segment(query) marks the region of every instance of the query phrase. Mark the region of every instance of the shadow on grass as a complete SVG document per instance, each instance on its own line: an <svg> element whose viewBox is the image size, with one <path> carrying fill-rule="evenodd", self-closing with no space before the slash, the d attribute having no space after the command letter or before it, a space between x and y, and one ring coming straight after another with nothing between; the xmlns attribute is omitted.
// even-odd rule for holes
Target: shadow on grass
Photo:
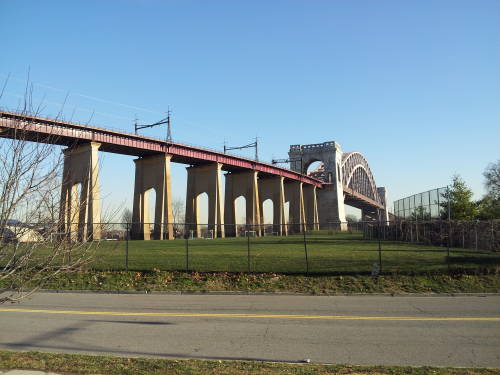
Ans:
<svg viewBox="0 0 500 375"><path fill-rule="evenodd" d="M448 259L450 263L455 264L483 264L500 265L500 257L496 256L494 257L480 257L468 256L458 257L450 256Z"/></svg>
<svg viewBox="0 0 500 375"><path fill-rule="evenodd" d="M314 244L318 244L325 245L330 244L334 245L343 244L343 243L347 244L354 241L359 242L367 242L367 243L371 242L375 243L375 241L369 241L361 239L338 239L326 238L324 239L320 238L316 238L312 239L306 238L307 245ZM262 244L266 245L289 244L304 245L304 241L303 238L292 239L288 239L284 239L274 240L275 241L269 240L251 239L250 243L258 245Z"/></svg>

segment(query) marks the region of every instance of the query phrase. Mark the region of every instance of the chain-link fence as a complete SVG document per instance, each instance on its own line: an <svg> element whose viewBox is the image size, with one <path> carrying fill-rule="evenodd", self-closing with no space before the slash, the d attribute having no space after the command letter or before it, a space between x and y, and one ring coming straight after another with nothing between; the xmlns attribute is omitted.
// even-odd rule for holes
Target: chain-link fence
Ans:
<svg viewBox="0 0 500 375"><path fill-rule="evenodd" d="M213 272L258 272L325 275L332 274L342 275L357 274L446 272L452 270L498 269L500 265L499 247L500 233L500 221L482 222L451 222L443 220L430 221L358 222L333 223L326 225L313 224L261 225L199 225L182 223L168 224L142 224L120 223L92 224L99 228L101 239L91 244L95 251L94 261L87 267L98 270L125 270L142 271L155 270ZM73 233L62 233L55 231L39 237L45 241L75 240L79 237ZM4 247L11 243L36 240L36 236L18 238L14 233L4 240ZM49 248L41 241L37 256L42 256ZM25 225L35 232L40 225ZM150 238L143 240L137 238Z"/></svg>
<svg viewBox="0 0 500 375"><path fill-rule="evenodd" d="M394 201L394 213L395 217L401 220L428 220L447 217L446 194L449 188L445 187L441 187L407 197Z"/></svg>
<svg viewBox="0 0 500 375"><path fill-rule="evenodd" d="M366 223L365 237L372 239L380 237L384 240L401 241L424 245L433 245L441 247L494 252L500 251L500 220L484 221L460 221L438 220L416 221L418 220L396 220L391 222L375 223Z"/></svg>

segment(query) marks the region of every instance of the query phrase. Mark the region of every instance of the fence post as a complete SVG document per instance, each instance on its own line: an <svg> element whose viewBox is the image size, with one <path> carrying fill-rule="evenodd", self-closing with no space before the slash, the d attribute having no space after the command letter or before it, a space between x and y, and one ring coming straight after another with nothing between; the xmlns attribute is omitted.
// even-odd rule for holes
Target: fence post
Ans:
<svg viewBox="0 0 500 375"><path fill-rule="evenodd" d="M415 229L416 243L419 243L419 235L418 218L418 214L416 214L415 221Z"/></svg>
<svg viewBox="0 0 500 375"><path fill-rule="evenodd" d="M462 248L466 249L465 248L465 223L462 228Z"/></svg>
<svg viewBox="0 0 500 375"><path fill-rule="evenodd" d="M306 275L310 274L309 273L308 253L307 249L307 245L306 232L305 227L303 233L304 249L305 253L306 269Z"/></svg>
<svg viewBox="0 0 500 375"><path fill-rule="evenodd" d="M125 267L128 272L129 264L129 233L130 229L129 227L129 223L126 223L126 239L125 258Z"/></svg>
<svg viewBox="0 0 500 375"><path fill-rule="evenodd" d="M496 251L495 240L494 223L493 219L492 221L491 219L491 249L492 251Z"/></svg>
<svg viewBox="0 0 500 375"><path fill-rule="evenodd" d="M478 221L476 221L474 226L475 236L475 249L477 252L478 248L478 233L477 229Z"/></svg>
<svg viewBox="0 0 500 375"><path fill-rule="evenodd" d="M186 267L186 272L189 272L189 249L188 244L189 236L186 232L185 235L185 249Z"/></svg>
<svg viewBox="0 0 500 375"><path fill-rule="evenodd" d="M422 241L423 242L421 243L426 244L426 223L423 218L421 222L422 233L422 237L421 235Z"/></svg>
<svg viewBox="0 0 500 375"><path fill-rule="evenodd" d="M443 237L442 222L442 218L439 218L439 235L440 245L444 244L443 243Z"/></svg>
<svg viewBox="0 0 500 375"><path fill-rule="evenodd" d="M451 221L449 221L448 226L448 243L447 245L448 257L450 254L452 243L452 226Z"/></svg>
<svg viewBox="0 0 500 375"><path fill-rule="evenodd" d="M447 203L448 219L448 232L447 251L447 257L448 269L450 269L450 257L451 237L451 209L450 198L451 200L449 186L447 186L447 191L448 199Z"/></svg>
<svg viewBox="0 0 500 375"><path fill-rule="evenodd" d="M250 232L248 231L246 231L247 237L247 272L250 273Z"/></svg>
<svg viewBox="0 0 500 375"><path fill-rule="evenodd" d="M383 273L382 272L382 256L381 237L381 232L380 217L379 215L378 226L378 244L379 262L379 274Z"/></svg>

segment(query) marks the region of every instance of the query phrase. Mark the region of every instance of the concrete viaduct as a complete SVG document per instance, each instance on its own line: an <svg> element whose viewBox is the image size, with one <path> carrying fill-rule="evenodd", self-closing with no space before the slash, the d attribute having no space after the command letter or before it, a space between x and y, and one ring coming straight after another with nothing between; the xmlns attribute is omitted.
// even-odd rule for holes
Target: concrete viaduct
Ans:
<svg viewBox="0 0 500 375"><path fill-rule="evenodd" d="M198 197L202 193L208 194L208 229L212 230L215 237L238 236L235 225L236 213L235 200L242 195L246 202L246 224L258 227L263 223L263 202L270 198L273 203L273 231L285 236L289 231L299 231L304 226L313 229L335 226L346 229L344 203L362 209L364 218L387 217L385 188L377 188L367 162L361 154L356 152L344 153L335 141L311 145L291 145L289 153L291 162L290 169L208 149L80 124L9 112L0 112L0 137L19 139L65 146L63 178L61 193L60 222L62 231L76 233L80 239L91 239L96 240L101 239L98 153L101 151L135 156L135 177L132 236L136 239L174 239L170 174L170 162L187 164L186 227L200 236L201 227L199 219ZM154 219L150 218L148 196L152 188L156 193ZM307 169L313 161L322 161L321 168L307 176ZM289 202L289 226L285 226L285 202ZM221 171L225 171L225 191L222 192ZM155 223L152 231L148 223Z"/></svg>

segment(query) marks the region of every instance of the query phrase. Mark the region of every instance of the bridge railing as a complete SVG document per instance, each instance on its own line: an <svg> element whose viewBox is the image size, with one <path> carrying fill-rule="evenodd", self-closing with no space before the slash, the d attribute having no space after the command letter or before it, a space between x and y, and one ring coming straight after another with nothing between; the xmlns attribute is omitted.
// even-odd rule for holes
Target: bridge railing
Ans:
<svg viewBox="0 0 500 375"><path fill-rule="evenodd" d="M140 225L152 240L138 240L132 223L92 223L100 228L100 240L92 243L94 258L87 268L98 270L123 270L151 272L155 270L186 272L277 273L323 275L348 275L409 274L459 272L488 272L500 268L500 221L467 223L461 222L452 223L450 231L449 223L436 221L424 224L408 222L354 222L302 225L301 223L252 225L240 224L215 227L208 224L168 223ZM58 232L55 225L31 223L19 225L19 232L12 225L1 236L0 253L6 254L16 243L16 248L22 250L22 246L39 241L39 249L34 253L38 257L50 256L51 242L81 240L78 232L67 233ZM20 235L24 227L29 229L29 235ZM227 237L221 238L221 228ZM170 233L174 240L166 240ZM76 222L73 228L79 228Z"/></svg>
<svg viewBox="0 0 500 375"><path fill-rule="evenodd" d="M223 150L196 144L191 142L180 139L176 139L172 142L168 142L164 139L157 137L147 136L135 134L119 128L107 126L100 126L78 123L66 120L62 117L54 119L34 116L7 108L0 106L0 117L2 113L9 115L20 116L30 118L37 118L44 121L53 123L49 126L60 127L64 125L71 125L90 134L94 131L108 132L112 132L111 135L118 138L129 137L141 137L142 139L151 140L156 142L176 144L178 145L196 148L200 150L222 154L224 153ZM235 156L246 161L262 163L277 168L289 170L290 169L277 166L268 160L258 160L245 154L232 151L224 154Z"/></svg>

